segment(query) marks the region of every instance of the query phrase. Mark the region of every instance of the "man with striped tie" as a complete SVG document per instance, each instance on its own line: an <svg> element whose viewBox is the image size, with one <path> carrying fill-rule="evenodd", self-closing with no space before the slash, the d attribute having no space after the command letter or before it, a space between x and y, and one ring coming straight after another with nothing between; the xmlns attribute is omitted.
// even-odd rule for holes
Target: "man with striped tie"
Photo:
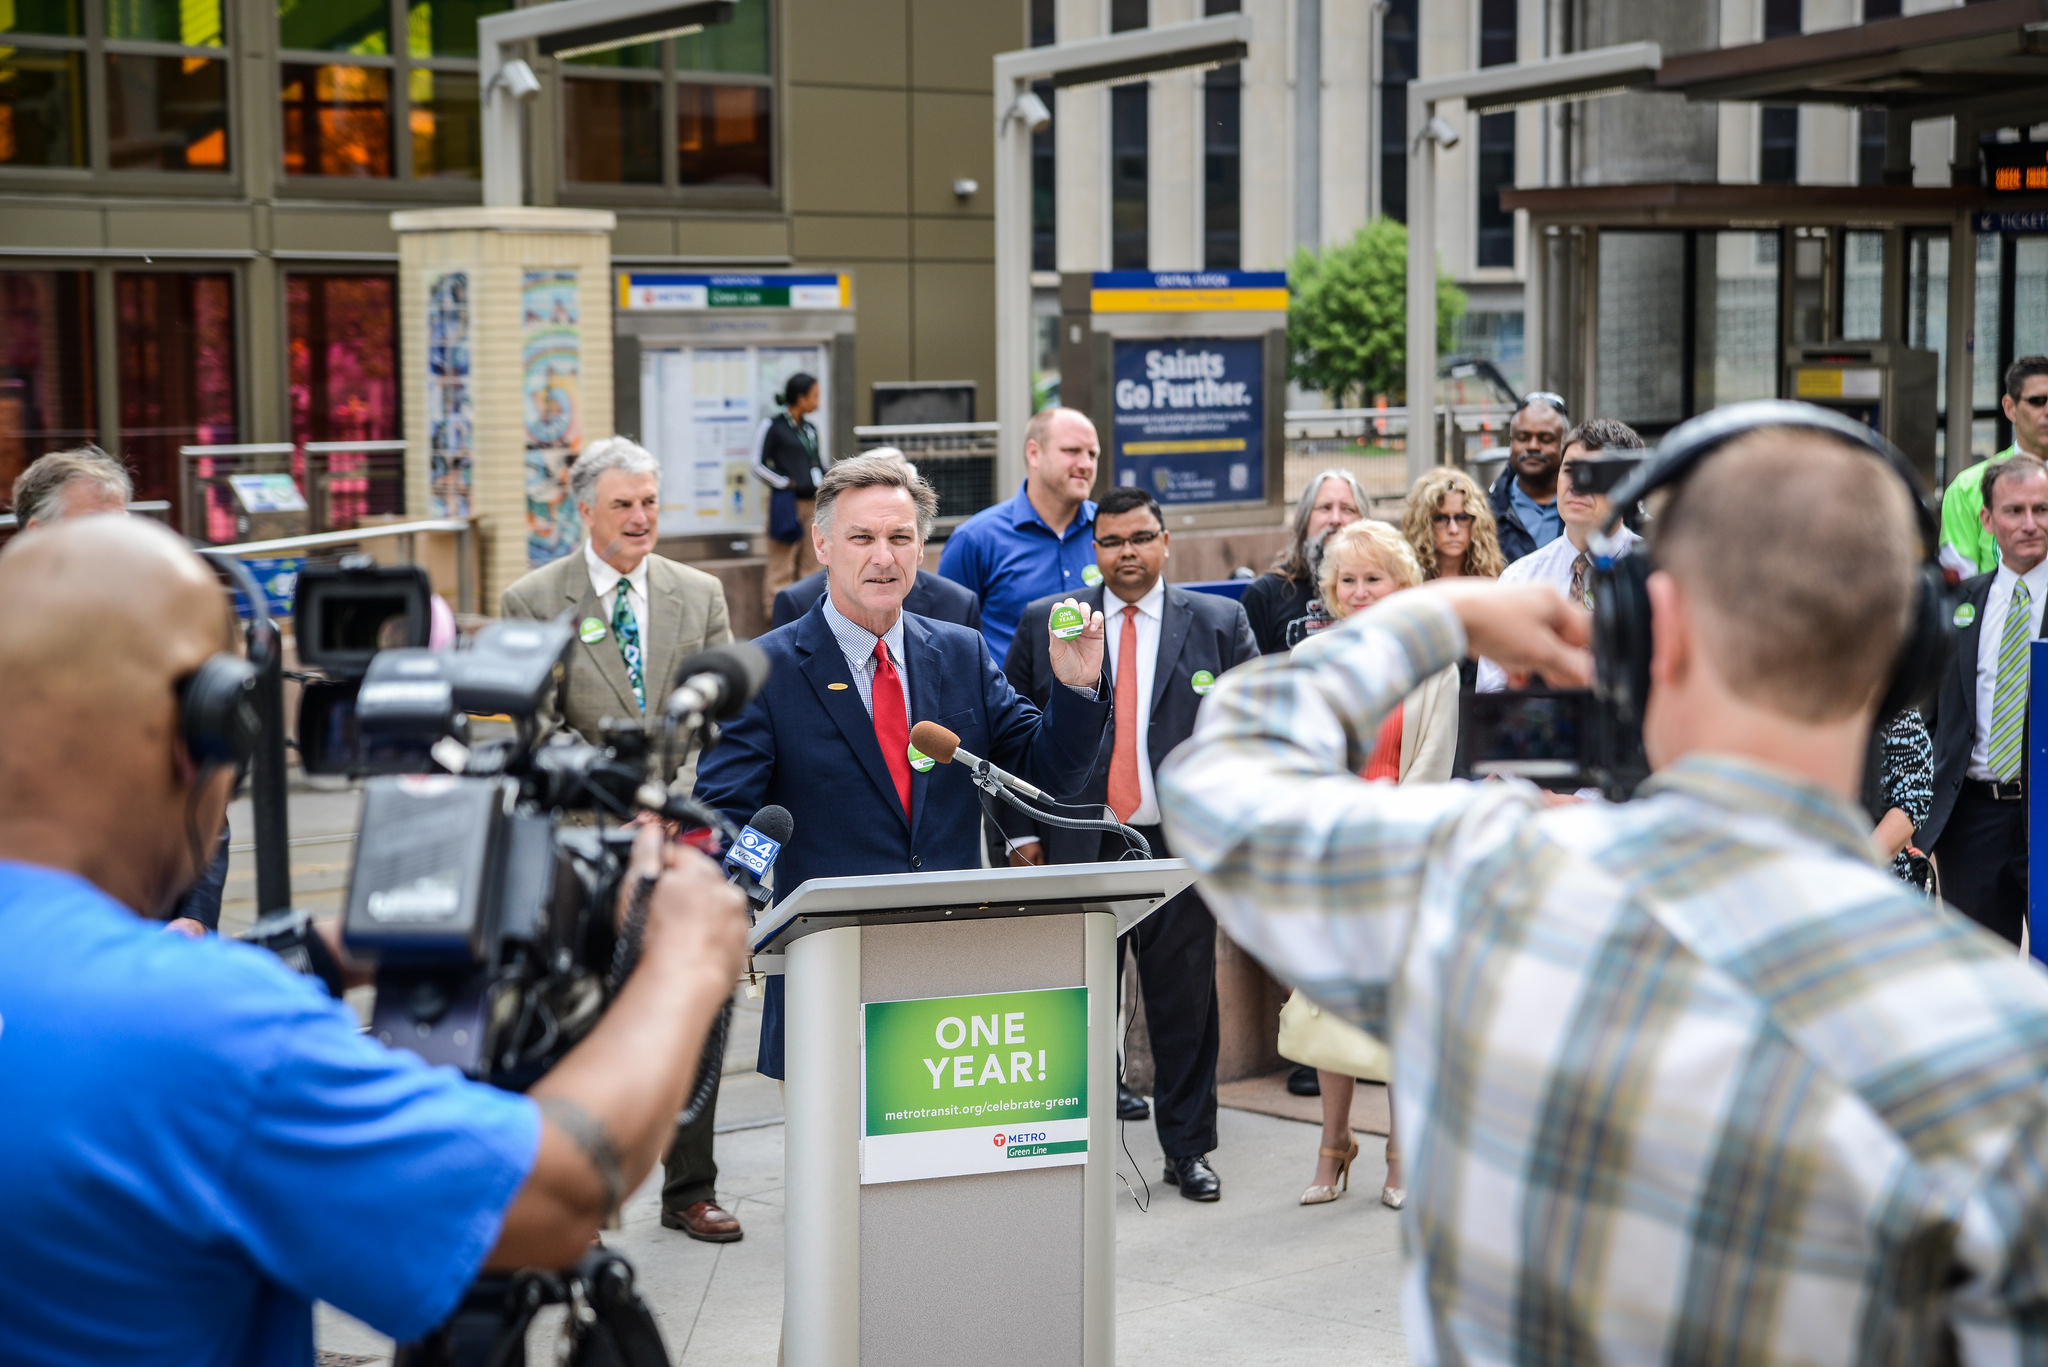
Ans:
<svg viewBox="0 0 2048 1367"><path fill-rule="evenodd" d="M1934 854L1944 901L2017 946L2027 904L2026 741L2030 643L2041 635L2044 605L2048 605L2048 465L2023 453L1994 466L1984 477L1982 520L2000 551L1998 568L1966 582L1953 614L1958 630L1956 653L1929 720L1935 740L1935 803L1918 841Z"/></svg>

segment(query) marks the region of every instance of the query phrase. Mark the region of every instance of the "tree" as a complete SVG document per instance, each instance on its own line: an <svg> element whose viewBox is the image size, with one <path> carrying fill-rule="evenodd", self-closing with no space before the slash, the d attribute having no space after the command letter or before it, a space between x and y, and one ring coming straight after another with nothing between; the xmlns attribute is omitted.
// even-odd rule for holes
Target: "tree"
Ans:
<svg viewBox="0 0 2048 1367"><path fill-rule="evenodd" d="M1290 265L1289 378L1328 395L1341 407L1351 398L1363 405L1376 394L1405 394L1407 230L1403 224L1382 216L1371 221L1350 240L1316 252L1302 247ZM1437 337L1448 338L1466 306L1466 297L1446 273L1437 276Z"/></svg>

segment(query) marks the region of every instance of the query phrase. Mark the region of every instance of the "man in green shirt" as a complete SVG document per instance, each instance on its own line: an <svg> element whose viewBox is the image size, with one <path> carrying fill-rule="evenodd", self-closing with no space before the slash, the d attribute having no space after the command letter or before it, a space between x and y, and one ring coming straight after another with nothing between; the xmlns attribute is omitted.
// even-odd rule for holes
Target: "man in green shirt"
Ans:
<svg viewBox="0 0 2048 1367"><path fill-rule="evenodd" d="M1981 487L1984 474L1992 463L2022 452L2048 460L2048 356L2035 355L2019 358L2007 370L2002 408L2014 431L2015 443L1991 458L1963 469L1948 484L1942 499L1940 554L1942 562L1967 578L1994 570L1999 562L1999 550L1981 515L1983 504Z"/></svg>

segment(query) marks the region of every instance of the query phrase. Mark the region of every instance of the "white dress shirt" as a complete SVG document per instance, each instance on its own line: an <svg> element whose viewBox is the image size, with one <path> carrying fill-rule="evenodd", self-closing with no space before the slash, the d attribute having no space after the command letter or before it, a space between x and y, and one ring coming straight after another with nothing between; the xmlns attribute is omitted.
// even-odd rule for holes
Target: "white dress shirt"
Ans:
<svg viewBox="0 0 2048 1367"><path fill-rule="evenodd" d="M2024 578L2030 597L2029 639L2041 636L2044 600L2048 600L2048 560L2021 577L2001 560L1988 593L1979 635L1976 668L1976 728L1966 775L1973 780L1990 780L1993 776L1987 763L1997 680L1998 656L2015 583Z"/></svg>
<svg viewBox="0 0 2048 1367"><path fill-rule="evenodd" d="M587 537L583 549L593 590L605 610L605 624L608 629L616 614L616 595L614 591L622 582L626 584L630 604L639 630L643 659L647 658L649 643L648 565L645 556L629 575L623 575L596 553Z"/></svg>
<svg viewBox="0 0 2048 1367"><path fill-rule="evenodd" d="M1574 562L1582 552L1572 543L1568 532L1507 567L1500 577L1500 583L1539 583L1551 585L1564 597L1570 598ZM1505 671L1493 661L1482 657L1478 662L1474 690L1482 693L1505 691L1507 684ZM1623 555L1632 553L1641 538L1624 526L1619 526L1616 531Z"/></svg>
<svg viewBox="0 0 2048 1367"><path fill-rule="evenodd" d="M1135 740L1141 800L1127 825L1158 825L1160 816L1148 746L1149 715L1163 622L1164 580L1159 581L1134 605L1137 609L1136 638L1136 692ZM1106 649L1112 683L1119 678L1124 662L1119 658L1126 604L1113 593L1105 591L1104 606Z"/></svg>

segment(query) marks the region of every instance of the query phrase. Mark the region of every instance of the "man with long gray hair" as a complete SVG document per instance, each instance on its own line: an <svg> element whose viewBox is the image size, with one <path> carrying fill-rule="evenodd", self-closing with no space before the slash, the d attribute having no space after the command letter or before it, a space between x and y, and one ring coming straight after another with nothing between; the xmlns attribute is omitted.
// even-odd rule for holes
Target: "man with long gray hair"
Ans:
<svg viewBox="0 0 2048 1367"><path fill-rule="evenodd" d="M580 642L570 648L560 686L542 705L541 718L549 728L566 728L590 743L601 744L605 718L657 721L680 664L696 652L732 640L723 588L715 577L655 553L660 495L660 465L648 451L629 439L616 436L590 441L569 469L569 488L589 535L579 550L524 576L504 590L500 607L507 618L551 619L571 611ZM716 1164L712 1158L716 1093L689 1129L678 1129L664 1159L662 1224L705 1242L731 1242L743 1237L740 1223L715 1203ZM672 788L687 795L695 781L696 751L690 751L672 778Z"/></svg>
<svg viewBox="0 0 2048 1367"><path fill-rule="evenodd" d="M1290 543L1271 571L1248 584L1242 600L1262 654L1275 654L1288 649L1288 625L1305 617L1316 594L1321 547L1331 532L1366 515L1370 504L1358 480L1350 471L1333 467L1319 472L1307 483L1292 515Z"/></svg>

